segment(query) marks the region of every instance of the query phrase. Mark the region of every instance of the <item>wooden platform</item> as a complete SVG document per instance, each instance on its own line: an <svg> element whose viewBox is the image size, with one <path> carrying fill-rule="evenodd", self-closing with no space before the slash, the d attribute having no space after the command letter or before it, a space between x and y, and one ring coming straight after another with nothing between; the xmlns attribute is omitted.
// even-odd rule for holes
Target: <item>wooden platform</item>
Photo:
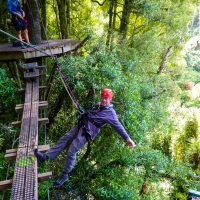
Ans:
<svg viewBox="0 0 200 200"><path fill-rule="evenodd" d="M29 47L25 49L21 49L21 47L13 47L12 43L9 43L0 45L0 61L12 61L20 59L27 59L41 57L45 57L49 55L58 55L58 56L64 53L69 52L75 49L80 43L80 41L76 40L62 39L64 40L56 40L42 41L41 44L35 46L35 49L30 47ZM43 53L39 51L40 50L46 53L46 54Z"/></svg>

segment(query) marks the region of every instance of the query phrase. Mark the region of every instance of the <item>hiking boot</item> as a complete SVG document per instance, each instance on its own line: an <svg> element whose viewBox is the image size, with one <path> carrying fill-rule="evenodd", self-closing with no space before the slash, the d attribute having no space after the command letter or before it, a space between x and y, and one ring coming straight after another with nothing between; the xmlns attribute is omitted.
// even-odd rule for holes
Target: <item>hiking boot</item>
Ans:
<svg viewBox="0 0 200 200"><path fill-rule="evenodd" d="M26 49L26 46L23 44L21 44L21 49Z"/></svg>
<svg viewBox="0 0 200 200"><path fill-rule="evenodd" d="M64 182L68 181L68 174L64 172L63 172L59 178L55 181L54 185L57 186L63 185Z"/></svg>
<svg viewBox="0 0 200 200"><path fill-rule="evenodd" d="M45 154L38 151L38 149L34 149L34 154L37 158L38 159L38 163L41 163L47 160L48 158L49 157Z"/></svg>

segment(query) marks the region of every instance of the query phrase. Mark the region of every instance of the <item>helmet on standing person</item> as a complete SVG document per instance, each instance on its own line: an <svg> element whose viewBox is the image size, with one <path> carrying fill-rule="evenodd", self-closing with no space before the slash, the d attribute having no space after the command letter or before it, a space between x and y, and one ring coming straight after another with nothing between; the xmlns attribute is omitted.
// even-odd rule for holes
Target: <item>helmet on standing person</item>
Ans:
<svg viewBox="0 0 200 200"><path fill-rule="evenodd" d="M112 98L113 97L113 93L111 89L105 88L101 91L101 97Z"/></svg>

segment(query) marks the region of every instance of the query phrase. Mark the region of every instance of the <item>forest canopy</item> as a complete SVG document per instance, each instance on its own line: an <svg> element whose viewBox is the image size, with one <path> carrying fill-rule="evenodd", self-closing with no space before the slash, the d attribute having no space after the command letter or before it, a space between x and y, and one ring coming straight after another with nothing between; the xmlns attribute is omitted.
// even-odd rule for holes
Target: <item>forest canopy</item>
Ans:
<svg viewBox="0 0 200 200"><path fill-rule="evenodd" d="M200 138L199 125L200 121L199 110L200 104L199 95L200 89L199 62L199 4L199 0L106 0L102 1L90 0L69 1L41 0L35 6L27 7L23 1L27 13L32 12L34 8L38 8L41 22L41 36L43 40L64 39L78 39L82 45L75 51L57 58L60 67L79 103L85 108L89 108L99 101L101 89L107 87L114 91L113 104L120 121L136 144L136 149L129 149L126 144L108 124L101 131L94 141L90 142L78 153L75 167L71 173L67 185L83 196L89 199L135 199L150 199L159 200L178 199L183 200L187 199L189 189L200 191L200 155ZM19 130L10 124L19 117L15 112L15 105L21 103L21 97L17 91L25 85L16 83L7 67L6 63L1 63L0 74L0 174L1 180L12 179L14 168L14 162L7 163L4 159L6 149L17 148L19 134ZM51 146L77 122L77 111L65 89L58 73L56 71L48 98L48 108L45 113L49 120L49 124L39 129L39 144L49 143ZM1 29L15 35L13 27L4 1L2 1L0 11L2 23L0 25ZM48 167L56 178L62 171L65 161L65 151L55 160L48 163ZM47 84L53 70L52 58L42 58L43 65L47 65L45 84ZM38 190L38 199L47 199L47 183L40 183ZM0 192L0 198L9 199L10 190ZM13 41L3 34L0 40L1 44ZM68 194L60 189L59 194L61 199L66 199ZM38 167L39 172L45 172L47 166L43 164ZM29 27L31 36L34 27ZM28 0L29 5L34 3ZM19 63L25 63L21 59ZM49 193L53 200L53 194Z"/></svg>

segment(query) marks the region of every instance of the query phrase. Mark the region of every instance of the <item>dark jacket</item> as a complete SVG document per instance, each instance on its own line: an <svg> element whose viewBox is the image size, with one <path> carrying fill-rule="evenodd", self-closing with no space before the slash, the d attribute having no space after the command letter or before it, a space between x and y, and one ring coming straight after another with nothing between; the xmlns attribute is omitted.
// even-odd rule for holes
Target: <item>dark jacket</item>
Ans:
<svg viewBox="0 0 200 200"><path fill-rule="evenodd" d="M86 118L85 122L84 122L86 130L90 135L93 140L100 131L100 127L102 127L106 124L110 124L119 135L126 141L129 137L129 136L122 125L119 121L117 117L116 112L113 108L113 106L111 103L110 105L105 107L99 105L101 104L99 102L98 104L94 106L92 110L90 110L88 116L90 119L90 120ZM95 123L92 123L93 122Z"/></svg>

